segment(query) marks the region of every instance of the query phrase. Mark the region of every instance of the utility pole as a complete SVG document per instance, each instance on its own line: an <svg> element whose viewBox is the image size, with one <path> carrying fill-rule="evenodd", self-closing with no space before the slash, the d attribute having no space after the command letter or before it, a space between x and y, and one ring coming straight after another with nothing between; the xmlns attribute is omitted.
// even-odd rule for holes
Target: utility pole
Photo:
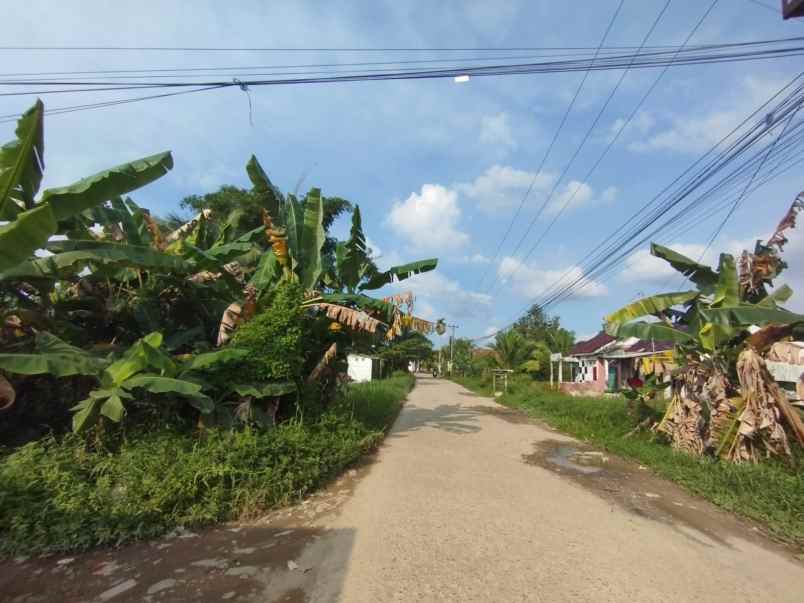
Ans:
<svg viewBox="0 0 804 603"><path fill-rule="evenodd" d="M452 331L450 338L450 357L449 372L451 377L453 371L453 360L454 356L453 349L453 344L455 336L455 329L458 328L458 325L451 324L453 325L447 325Z"/></svg>

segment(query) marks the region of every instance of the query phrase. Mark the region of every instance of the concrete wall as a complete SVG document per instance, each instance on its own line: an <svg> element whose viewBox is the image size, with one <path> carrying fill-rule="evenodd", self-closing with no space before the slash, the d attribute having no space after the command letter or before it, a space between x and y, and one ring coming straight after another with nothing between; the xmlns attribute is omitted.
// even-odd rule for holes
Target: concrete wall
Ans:
<svg viewBox="0 0 804 603"><path fill-rule="evenodd" d="M348 367L347 372L348 376L355 382L366 382L372 380L372 366L375 361L371 357L355 354L349 354L347 357L347 363Z"/></svg>

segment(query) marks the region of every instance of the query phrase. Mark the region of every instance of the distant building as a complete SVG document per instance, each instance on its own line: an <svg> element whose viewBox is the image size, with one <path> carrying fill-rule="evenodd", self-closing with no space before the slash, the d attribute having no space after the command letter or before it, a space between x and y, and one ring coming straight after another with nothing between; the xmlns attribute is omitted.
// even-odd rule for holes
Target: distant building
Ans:
<svg viewBox="0 0 804 603"><path fill-rule="evenodd" d="M597 395L607 392L614 392L627 387L627 381L635 376L643 377L649 374L655 374L664 378L669 377L669 371L673 368L672 359L673 341L653 341L641 340L635 337L619 340L602 331L590 339L576 343L563 361L572 364L571 380L560 384L561 391L575 395Z"/></svg>

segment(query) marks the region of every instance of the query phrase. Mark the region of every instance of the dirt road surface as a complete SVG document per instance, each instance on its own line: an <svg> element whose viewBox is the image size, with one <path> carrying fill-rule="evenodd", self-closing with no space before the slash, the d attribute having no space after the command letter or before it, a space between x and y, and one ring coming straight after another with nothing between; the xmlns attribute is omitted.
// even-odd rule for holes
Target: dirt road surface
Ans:
<svg viewBox="0 0 804 603"><path fill-rule="evenodd" d="M224 526L199 532L181 531L159 541L81 555L17 560L0 564L0 601L54 601L199 601L378 602L658 601L687 602L804 601L804 565L793 558L793 552L764 538L757 528L720 511L634 464L601 454L448 381L421 377L381 450L375 457L297 507L273 513L256 523Z"/></svg>

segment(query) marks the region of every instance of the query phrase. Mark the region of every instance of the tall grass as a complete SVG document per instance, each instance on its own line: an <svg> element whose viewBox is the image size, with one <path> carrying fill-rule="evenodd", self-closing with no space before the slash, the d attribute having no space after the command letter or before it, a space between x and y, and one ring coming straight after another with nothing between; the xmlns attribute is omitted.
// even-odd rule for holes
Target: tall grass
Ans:
<svg viewBox="0 0 804 603"><path fill-rule="evenodd" d="M193 527L229 519L252 516L303 497L375 447L395 417L414 380L409 375L398 375L386 380L351 386L333 406L316 417L284 423L269 431L250 429L239 431L211 429L201 436L169 426L130 432L113 452L88 451L83 440L71 434L60 439L46 437L0 457L0 554L7 554L74 550L157 536L178 526Z"/></svg>
<svg viewBox="0 0 804 603"><path fill-rule="evenodd" d="M648 433L639 433L627 438L623 437L635 427L635 422L627 412L625 400L621 398L576 398L548 390L543 384L526 379L515 379L506 394L496 399L502 404L522 410L561 431L594 444L621 456L631 458L650 468L657 474L680 484L689 491L701 496L726 509L764 524L774 537L804 549L804 474L802 470L803 452L796 448L793 464L771 461L757 465L737 464L694 457L673 451L669 445ZM480 394L491 395L490 384L479 378L464 378L455 380Z"/></svg>

